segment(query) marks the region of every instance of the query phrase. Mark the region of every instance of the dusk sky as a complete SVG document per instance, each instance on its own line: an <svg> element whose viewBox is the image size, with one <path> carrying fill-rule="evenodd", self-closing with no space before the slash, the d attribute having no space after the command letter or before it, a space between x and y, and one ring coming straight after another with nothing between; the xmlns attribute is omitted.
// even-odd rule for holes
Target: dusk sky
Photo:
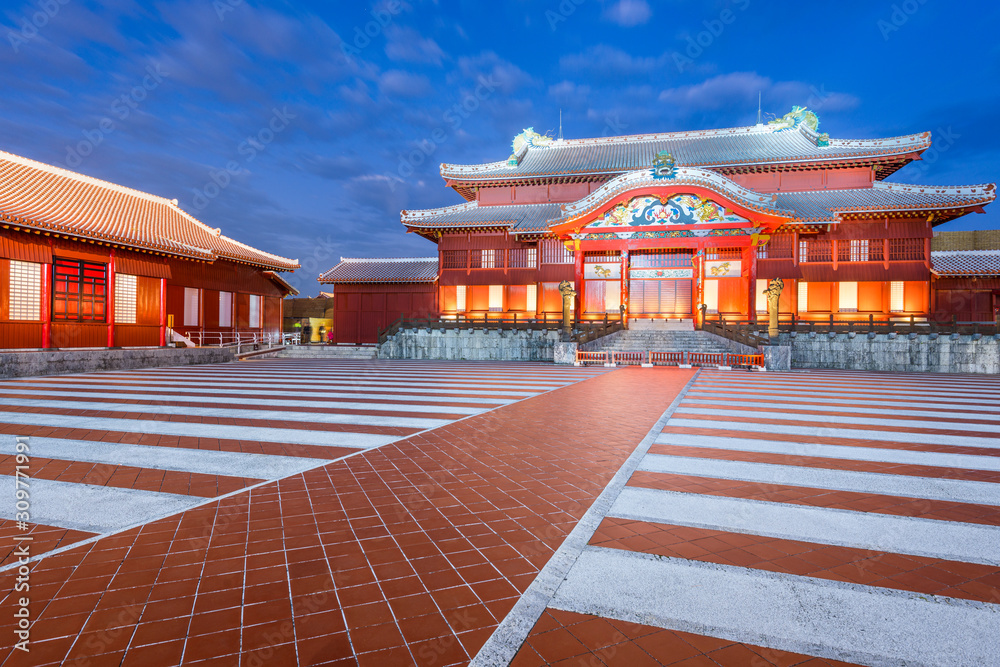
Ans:
<svg viewBox="0 0 1000 667"><path fill-rule="evenodd" d="M841 139L887 137L930 130L935 142L924 158L891 176L894 181L947 185L995 182L1000 178L1000 42L995 36L1000 7L997 3L929 0L816 2L589 0L322 2L36 0L4 3L0 13L0 149L173 199L201 221L253 246L302 261L304 267L290 279L308 295L316 294L315 276L345 256L434 256L435 245L403 230L399 210L450 205L463 200L440 179L439 163L482 163L508 158L512 138L525 127L556 135L560 108L566 138L741 126L756 123L758 91L765 114L782 115L797 103L817 112L821 130ZM938 229L1000 228L1000 203L972 215Z"/></svg>

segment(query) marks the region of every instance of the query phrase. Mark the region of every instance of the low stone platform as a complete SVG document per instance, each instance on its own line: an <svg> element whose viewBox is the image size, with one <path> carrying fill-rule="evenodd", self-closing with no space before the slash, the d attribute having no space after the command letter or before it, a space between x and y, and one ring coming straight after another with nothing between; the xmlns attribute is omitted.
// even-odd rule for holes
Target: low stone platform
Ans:
<svg viewBox="0 0 1000 667"><path fill-rule="evenodd" d="M144 347L140 348L87 348L44 350L18 350L0 351L0 378L6 378L134 369L158 367L221 363L235 361L236 357L232 351L224 348L192 348Z"/></svg>

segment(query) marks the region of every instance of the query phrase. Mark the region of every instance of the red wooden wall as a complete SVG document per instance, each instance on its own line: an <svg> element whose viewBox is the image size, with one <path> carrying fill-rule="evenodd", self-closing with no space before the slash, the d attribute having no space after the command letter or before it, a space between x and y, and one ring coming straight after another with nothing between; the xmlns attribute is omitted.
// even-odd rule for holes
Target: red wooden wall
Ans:
<svg viewBox="0 0 1000 667"><path fill-rule="evenodd" d="M434 283L408 283L404 284L359 285L336 285L334 292L335 305L334 342L352 344L376 343L378 338L378 332L391 324L400 317L436 317L438 313L437 288Z"/></svg>

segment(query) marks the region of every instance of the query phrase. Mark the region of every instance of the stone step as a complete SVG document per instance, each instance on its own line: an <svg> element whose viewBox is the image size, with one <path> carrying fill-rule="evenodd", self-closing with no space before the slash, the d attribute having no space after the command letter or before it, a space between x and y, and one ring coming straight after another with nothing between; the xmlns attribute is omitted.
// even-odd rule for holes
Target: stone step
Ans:
<svg viewBox="0 0 1000 667"><path fill-rule="evenodd" d="M277 355L282 358L317 359L325 358L356 359L376 359L378 350L374 347L320 346L288 346Z"/></svg>

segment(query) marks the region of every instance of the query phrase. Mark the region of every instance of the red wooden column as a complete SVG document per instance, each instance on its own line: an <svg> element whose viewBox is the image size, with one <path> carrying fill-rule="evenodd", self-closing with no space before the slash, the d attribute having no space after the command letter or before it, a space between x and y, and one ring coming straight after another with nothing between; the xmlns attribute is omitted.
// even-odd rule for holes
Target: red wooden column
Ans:
<svg viewBox="0 0 1000 667"><path fill-rule="evenodd" d="M51 312L52 278L53 264L44 262L41 266L41 311L40 315L42 323L42 334L41 347L46 349L51 346Z"/></svg>
<svg viewBox="0 0 1000 667"><path fill-rule="evenodd" d="M701 305L704 303L704 283L703 279L704 269L704 254L705 246L703 241L699 241L695 250L696 254L693 263L693 278L695 286L694 320L697 326L703 325Z"/></svg>
<svg viewBox="0 0 1000 667"><path fill-rule="evenodd" d="M579 322L581 319L582 305L584 297L584 253L579 247L579 241L575 241L575 289L577 293L575 301L575 321Z"/></svg>
<svg viewBox="0 0 1000 667"><path fill-rule="evenodd" d="M757 247L751 244L744 252L745 260L747 264L748 286L748 320L752 321L756 321L756 299L760 297L757 293Z"/></svg>
<svg viewBox="0 0 1000 667"><path fill-rule="evenodd" d="M627 248L622 250L621 259L621 292L620 303L625 306L624 316L627 321L629 315L629 296L630 292L629 275L629 251Z"/></svg>
<svg viewBox="0 0 1000 667"><path fill-rule="evenodd" d="M105 312L107 324L107 347L111 348L115 346L115 304L114 300L115 292L115 282L116 278L115 269L115 252L113 248L110 252L110 258L107 270L106 301Z"/></svg>
<svg viewBox="0 0 1000 667"><path fill-rule="evenodd" d="M166 278L160 278L160 299L159 326L160 330L159 335L159 344L161 347L166 346L166 330L167 326L166 299Z"/></svg>

